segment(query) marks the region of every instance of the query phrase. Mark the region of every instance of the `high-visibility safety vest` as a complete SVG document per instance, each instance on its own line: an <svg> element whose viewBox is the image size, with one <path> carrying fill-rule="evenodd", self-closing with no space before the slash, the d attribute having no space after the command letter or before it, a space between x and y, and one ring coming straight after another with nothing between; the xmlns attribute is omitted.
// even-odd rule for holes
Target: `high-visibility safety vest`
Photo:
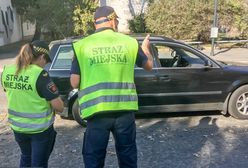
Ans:
<svg viewBox="0 0 248 168"><path fill-rule="evenodd" d="M80 111L81 118L85 119L97 113L104 112L134 110L138 110L138 101L135 84L134 83L134 70L138 49L138 44L137 40L126 35L115 32L110 29L108 29L89 36L73 44L73 46L80 68L80 85L78 94Z"/></svg>
<svg viewBox="0 0 248 168"><path fill-rule="evenodd" d="M49 103L46 99L40 97L37 91L36 87L36 83L39 76L42 71L42 68L36 65L29 65L26 69L22 70L18 75L15 74L16 70L16 65L9 65L4 68L1 79L3 88L6 90L8 101L8 118L11 128L15 131L22 133L27 133L31 134L45 131L48 127L52 125L54 121L54 114Z"/></svg>

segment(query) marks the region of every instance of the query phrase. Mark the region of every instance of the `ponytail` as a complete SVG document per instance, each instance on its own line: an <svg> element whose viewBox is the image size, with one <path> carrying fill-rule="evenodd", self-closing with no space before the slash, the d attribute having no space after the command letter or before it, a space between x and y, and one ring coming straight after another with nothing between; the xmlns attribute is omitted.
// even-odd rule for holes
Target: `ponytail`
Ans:
<svg viewBox="0 0 248 168"><path fill-rule="evenodd" d="M26 44L24 45L23 45L18 55L17 54L16 63L17 67L16 72L16 74L20 74L18 73L23 69L27 68L28 66L29 65L30 65L33 59L32 49L31 48L30 44Z"/></svg>

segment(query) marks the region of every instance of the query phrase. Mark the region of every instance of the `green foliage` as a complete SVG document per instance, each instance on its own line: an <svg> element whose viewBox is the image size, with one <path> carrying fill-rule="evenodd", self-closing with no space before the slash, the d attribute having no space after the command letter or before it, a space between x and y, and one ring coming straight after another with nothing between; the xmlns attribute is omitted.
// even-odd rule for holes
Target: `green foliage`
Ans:
<svg viewBox="0 0 248 168"><path fill-rule="evenodd" d="M73 18L74 32L78 35L86 35L90 34L94 32L94 21L93 14L96 9L98 4L98 0L88 0L84 1L81 1L81 4L78 5L77 4L73 13Z"/></svg>
<svg viewBox="0 0 248 168"><path fill-rule="evenodd" d="M23 15L28 12L29 8L33 7L37 7L37 3L35 2L38 0L11 0L11 2L13 6L14 7L15 7L18 14Z"/></svg>
<svg viewBox="0 0 248 168"><path fill-rule="evenodd" d="M211 3L208 3L208 1L190 0L173 0L169 1L163 0L158 0L150 5L146 18L147 27L155 33L164 35L170 37L180 39L197 39L206 41L209 35L211 25L212 15L210 9Z"/></svg>
<svg viewBox="0 0 248 168"><path fill-rule="evenodd" d="M134 17L134 18L130 20L128 20L129 30L133 33L143 33L147 32L146 27L145 21L144 18L144 14L140 14L135 16Z"/></svg>
<svg viewBox="0 0 248 168"><path fill-rule="evenodd" d="M241 39L242 38L247 39L248 37L248 23L247 25L248 21L248 12L247 12L243 15L238 17L236 23L238 27L238 29L240 32Z"/></svg>
<svg viewBox="0 0 248 168"><path fill-rule="evenodd" d="M71 36L76 34L74 32L80 33L80 26L82 26L83 34L86 34L91 31L93 26L92 21L92 16L93 10L97 6L94 4L98 1L86 0L12 0L12 4L17 10L18 14L22 15L24 21L28 20L31 22L36 24L36 33L42 31L46 36L46 40L51 40ZM79 18L78 22L74 18L75 14L79 14ZM73 29L75 25L75 30ZM80 25L78 23L80 21Z"/></svg>
<svg viewBox="0 0 248 168"><path fill-rule="evenodd" d="M214 0L169 0L171 1L163 0L155 0L149 6L147 14L145 15L146 25L152 32L174 38L181 39L195 39L205 41L209 41L210 36L210 32L213 22ZM219 28L224 28L227 32L232 30L234 27L240 31L240 35L245 36L248 30L247 14L248 10L247 6L243 0L219 0L218 11L219 17L218 22Z"/></svg>
<svg viewBox="0 0 248 168"><path fill-rule="evenodd" d="M228 31L232 31L230 30L237 29L238 31L238 35L242 38L248 38L248 5L242 0L229 0L227 1L222 1L220 12L220 25L226 29Z"/></svg>
<svg viewBox="0 0 248 168"><path fill-rule="evenodd" d="M243 10L240 3L237 2L240 0L233 0L231 1L222 1L220 4L219 12L219 16L221 19L219 20L219 24L223 26L227 29L231 29L235 26L235 22L237 15L238 15L242 14L239 12Z"/></svg>

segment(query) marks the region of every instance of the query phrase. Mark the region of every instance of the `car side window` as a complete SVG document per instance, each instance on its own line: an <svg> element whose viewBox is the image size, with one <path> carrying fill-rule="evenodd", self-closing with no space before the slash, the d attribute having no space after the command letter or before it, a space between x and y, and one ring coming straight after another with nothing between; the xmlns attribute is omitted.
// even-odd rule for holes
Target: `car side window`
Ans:
<svg viewBox="0 0 248 168"><path fill-rule="evenodd" d="M153 60L153 67L161 67L157 65L157 61L158 63L157 58L157 57L154 53L152 48L154 48L153 44L150 48L150 53L152 54ZM139 45L141 48L142 41L139 41ZM135 63L135 68L141 68L139 67L138 67Z"/></svg>
<svg viewBox="0 0 248 168"><path fill-rule="evenodd" d="M159 44L153 45L154 47L153 46L154 50L154 54L156 58L157 57L159 61L161 67L171 67L175 66L173 64L176 62L177 54L176 50L173 48L165 45Z"/></svg>
<svg viewBox="0 0 248 168"><path fill-rule="evenodd" d="M161 67L201 67L205 66L205 61L197 55L188 50L179 47L173 46L168 46L164 44L156 44L155 46L154 44L155 52L156 53L161 65Z"/></svg>
<svg viewBox="0 0 248 168"><path fill-rule="evenodd" d="M189 65L187 66L192 67L204 67L206 63L205 62L203 59L193 53L186 50L184 50L185 56L186 57L182 59L188 60L187 61Z"/></svg>
<svg viewBox="0 0 248 168"><path fill-rule="evenodd" d="M69 69L71 68L72 60L72 59L74 55L74 53L71 45L61 45L58 50L55 56L55 59L53 63L51 68L54 69Z"/></svg>
<svg viewBox="0 0 248 168"><path fill-rule="evenodd" d="M171 67L172 65L172 60L173 56L172 58L171 53L173 53L173 51L170 47L166 46L159 45L155 45L154 48L154 54L157 58L158 57L160 64L161 67Z"/></svg>

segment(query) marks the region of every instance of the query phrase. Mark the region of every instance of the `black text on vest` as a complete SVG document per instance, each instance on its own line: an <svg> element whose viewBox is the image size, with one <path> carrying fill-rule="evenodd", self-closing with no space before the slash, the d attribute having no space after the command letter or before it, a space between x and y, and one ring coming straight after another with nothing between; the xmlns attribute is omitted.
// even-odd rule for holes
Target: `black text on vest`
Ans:
<svg viewBox="0 0 248 168"><path fill-rule="evenodd" d="M16 75L8 74L6 76L6 81L4 83L4 87L7 88L13 89L24 90L30 90L32 91L33 89L31 85L30 83L29 85L29 76L25 76L19 75L21 76Z"/></svg>
<svg viewBox="0 0 248 168"><path fill-rule="evenodd" d="M92 57L90 57L90 66L97 64L111 64L116 63L127 64L128 62L127 56L125 54L123 48L124 47L119 45L117 46L105 47L101 47L93 48L92 51Z"/></svg>

